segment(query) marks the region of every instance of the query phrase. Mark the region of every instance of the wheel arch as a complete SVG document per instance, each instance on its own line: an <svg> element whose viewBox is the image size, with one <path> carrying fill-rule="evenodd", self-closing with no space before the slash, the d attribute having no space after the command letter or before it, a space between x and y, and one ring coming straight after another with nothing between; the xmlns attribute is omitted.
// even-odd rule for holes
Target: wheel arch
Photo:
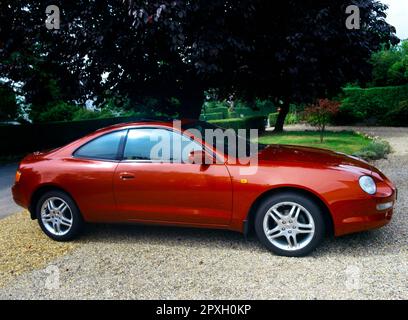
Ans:
<svg viewBox="0 0 408 320"><path fill-rule="evenodd" d="M74 202L75 202L74 198L72 196L68 191L61 187L57 185L53 184L44 184L37 187L37 188L32 194L32 195L30 199L28 210L29 210L31 219L34 220L37 218L36 215L35 208L39 200L46 192L53 191L60 191L65 193L72 198Z"/></svg>
<svg viewBox="0 0 408 320"><path fill-rule="evenodd" d="M263 193L258 196L252 204L247 215L245 222L244 230L244 234L246 235L254 230L254 223L256 212L260 204L267 198L273 195L288 191L296 193L310 198L319 206L323 213L324 220L326 228L326 233L329 237L334 235L334 223L332 215L328 206L325 202L320 196L313 192L309 190L300 187L288 186L283 186L264 191Z"/></svg>

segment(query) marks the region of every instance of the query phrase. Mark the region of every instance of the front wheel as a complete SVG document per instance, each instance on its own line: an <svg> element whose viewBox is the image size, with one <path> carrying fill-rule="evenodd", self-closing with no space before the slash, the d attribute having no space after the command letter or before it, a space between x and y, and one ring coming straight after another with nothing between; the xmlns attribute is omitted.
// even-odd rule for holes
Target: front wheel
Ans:
<svg viewBox="0 0 408 320"><path fill-rule="evenodd" d="M272 196L262 203L258 209L255 220L255 228L257 235L261 242L267 246L270 250L276 254L284 256L296 257L305 256L317 247L321 242L325 233L325 225L320 207L313 201L307 197L293 192L284 192Z"/></svg>
<svg viewBox="0 0 408 320"><path fill-rule="evenodd" d="M72 198L65 193L60 191L50 191L43 195L38 202L36 208L38 223L45 234L54 240L59 241L68 241L74 239L78 234L82 228L83 224L83 220L78 208Z"/></svg>

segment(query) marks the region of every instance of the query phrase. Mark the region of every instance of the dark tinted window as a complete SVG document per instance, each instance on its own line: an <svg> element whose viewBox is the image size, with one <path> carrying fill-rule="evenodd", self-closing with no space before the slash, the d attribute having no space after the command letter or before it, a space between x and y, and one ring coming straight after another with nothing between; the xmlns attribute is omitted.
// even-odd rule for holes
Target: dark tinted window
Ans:
<svg viewBox="0 0 408 320"><path fill-rule="evenodd" d="M86 144L79 149L75 152L75 156L79 157L99 159L114 160L118 158L118 151L121 140L125 133L125 131L117 131L115 132L106 134L91 141Z"/></svg>
<svg viewBox="0 0 408 320"><path fill-rule="evenodd" d="M142 160L163 161L186 162L189 154L192 150L200 150L202 149L201 145L187 137L172 131L163 129L147 128L129 130L126 145L124 151L124 159L131 160Z"/></svg>

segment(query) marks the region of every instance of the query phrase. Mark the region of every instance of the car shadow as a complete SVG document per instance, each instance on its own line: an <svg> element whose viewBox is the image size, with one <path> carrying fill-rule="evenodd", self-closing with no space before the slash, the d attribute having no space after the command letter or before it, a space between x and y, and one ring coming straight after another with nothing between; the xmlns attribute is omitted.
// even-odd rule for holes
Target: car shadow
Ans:
<svg viewBox="0 0 408 320"><path fill-rule="evenodd" d="M193 228L178 227L156 226L132 224L89 224L78 242L87 243L104 243L108 244L117 243L130 243L141 242L146 245L158 245L170 247L175 247L179 246L199 248L228 249L232 249L263 253L268 253L268 251L258 240L255 234L251 233L246 239L242 234L236 232L225 230ZM401 247L395 244L395 229L390 226L386 226L385 228L358 233L335 238L328 238L313 252L308 256L313 258L324 257L334 257L338 258L342 256L365 257L380 255L391 255L401 251Z"/></svg>
<svg viewBox="0 0 408 320"><path fill-rule="evenodd" d="M252 235L246 239L241 233L226 230L179 227L159 226L132 224L88 224L79 241L84 242L121 243L125 243L137 241L143 241L144 244L155 245L163 245L171 247L176 246L185 246L227 248L255 248L264 250L262 245L257 241L256 237Z"/></svg>

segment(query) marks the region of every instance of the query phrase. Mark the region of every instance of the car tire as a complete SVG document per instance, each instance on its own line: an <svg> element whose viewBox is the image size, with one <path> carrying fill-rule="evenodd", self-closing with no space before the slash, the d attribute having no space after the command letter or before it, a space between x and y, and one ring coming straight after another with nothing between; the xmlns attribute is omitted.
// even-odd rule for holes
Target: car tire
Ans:
<svg viewBox="0 0 408 320"><path fill-rule="evenodd" d="M305 256L315 249L323 240L325 233L325 224L322 210L313 200L306 196L293 192L288 191L273 195L263 201L258 207L255 218L255 231L260 241L272 252L280 256L297 257Z"/></svg>
<svg viewBox="0 0 408 320"><path fill-rule="evenodd" d="M82 216L76 204L72 198L64 192L55 190L56 191L50 191L41 196L36 206L36 214L39 225L45 234L52 239L58 241L68 241L72 240L78 236L83 227L84 223Z"/></svg>

